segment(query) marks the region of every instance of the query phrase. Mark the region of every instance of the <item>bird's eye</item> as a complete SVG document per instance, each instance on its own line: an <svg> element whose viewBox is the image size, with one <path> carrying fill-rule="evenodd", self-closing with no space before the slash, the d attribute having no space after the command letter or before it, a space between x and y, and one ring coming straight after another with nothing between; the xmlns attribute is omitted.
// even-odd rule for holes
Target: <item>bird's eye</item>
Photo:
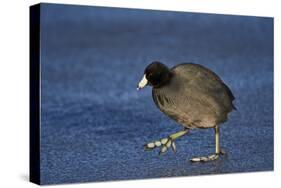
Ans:
<svg viewBox="0 0 281 188"><path fill-rule="evenodd" d="M150 73L149 72L148 77L150 77L154 74L152 73Z"/></svg>

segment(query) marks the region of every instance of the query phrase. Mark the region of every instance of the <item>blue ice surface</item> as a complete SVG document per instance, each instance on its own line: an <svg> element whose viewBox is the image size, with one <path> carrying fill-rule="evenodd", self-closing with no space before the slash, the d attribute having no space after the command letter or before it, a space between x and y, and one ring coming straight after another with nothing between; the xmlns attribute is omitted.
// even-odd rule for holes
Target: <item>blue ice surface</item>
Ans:
<svg viewBox="0 0 281 188"><path fill-rule="evenodd" d="M116 180L211 174L273 170L273 18L171 12L79 6L73 6L42 4L41 15L41 141L41 183L46 184ZM162 156L158 156L158 151L144 151L143 145L148 142L159 139L182 129L180 125L168 118L157 109L151 97L151 87L137 92L136 85L141 78L145 67L153 60L160 60L170 67L183 62L192 62L206 66L218 74L231 89L236 97L235 104L238 110L231 113L229 121L221 126L221 144L228 154L216 161L205 163L191 163L187 160L195 156L211 154L214 150L214 129L194 129L187 135L177 140L177 154L169 151Z"/></svg>

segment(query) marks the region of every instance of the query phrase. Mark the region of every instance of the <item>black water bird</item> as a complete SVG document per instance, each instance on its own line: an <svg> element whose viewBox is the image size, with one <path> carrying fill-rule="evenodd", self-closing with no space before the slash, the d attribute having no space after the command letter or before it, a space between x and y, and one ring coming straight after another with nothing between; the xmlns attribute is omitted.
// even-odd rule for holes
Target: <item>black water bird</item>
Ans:
<svg viewBox="0 0 281 188"><path fill-rule="evenodd" d="M156 105L163 113L183 126L183 130L176 133L172 134L165 138L145 144L145 148L150 150L161 146L160 154L165 153L170 148L176 151L175 139L187 134L190 129L199 128L203 129L208 128L214 128L215 132L215 153L206 157L195 157L190 160L194 162L205 161L210 161L218 159L220 155L224 154L220 147L219 132L219 126L223 123L227 121L229 113L234 109L236 109L233 103L235 98L227 85L215 73L199 64L188 63L184 63L177 65L170 69L165 65L158 61L154 61L146 67L143 78L138 85L138 89L141 89L148 85L152 86L152 94L153 100Z"/></svg>

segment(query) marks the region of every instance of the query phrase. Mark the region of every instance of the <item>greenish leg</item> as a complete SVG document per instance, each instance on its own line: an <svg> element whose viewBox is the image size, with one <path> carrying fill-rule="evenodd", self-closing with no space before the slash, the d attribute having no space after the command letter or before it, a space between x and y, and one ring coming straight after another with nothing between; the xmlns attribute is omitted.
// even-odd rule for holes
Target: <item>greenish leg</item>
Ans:
<svg viewBox="0 0 281 188"><path fill-rule="evenodd" d="M225 153L220 147L220 135L219 126L217 126L213 129L215 129L215 141L216 145L215 150L215 154L210 155L205 157L196 157L191 159L191 162L203 162L212 161L218 159L220 155L226 154Z"/></svg>
<svg viewBox="0 0 281 188"><path fill-rule="evenodd" d="M159 154L163 154L164 153L171 147L172 147L173 151L176 152L176 148L175 141L176 139L183 136L188 133L189 129L184 129L184 130L177 132L168 136L168 137L148 143L149 144L145 144L145 148L146 150L150 150L154 149L158 147L162 147L159 153Z"/></svg>
<svg viewBox="0 0 281 188"><path fill-rule="evenodd" d="M220 154L220 133L219 128L217 125L215 128L215 141L216 145L215 154Z"/></svg>
<svg viewBox="0 0 281 188"><path fill-rule="evenodd" d="M169 137L173 140L177 139L178 138L183 136L188 133L189 130L187 129L185 129L183 130L170 135Z"/></svg>

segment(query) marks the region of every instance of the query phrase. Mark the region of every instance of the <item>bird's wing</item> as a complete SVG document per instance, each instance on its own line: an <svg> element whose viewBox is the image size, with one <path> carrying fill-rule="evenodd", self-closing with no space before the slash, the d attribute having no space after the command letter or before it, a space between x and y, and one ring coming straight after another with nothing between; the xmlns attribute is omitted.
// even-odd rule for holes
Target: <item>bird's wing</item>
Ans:
<svg viewBox="0 0 281 188"><path fill-rule="evenodd" d="M217 103L222 103L220 104L226 108L226 109L230 111L231 111L233 107L235 110L235 108L232 103L232 102L235 98L228 86L219 78L220 77L210 70L200 65L190 63L186 64L181 64L181 68L180 69L178 65L171 69L178 75L181 75L182 79L186 80L188 83L185 89L194 88L199 92L207 94L213 98Z"/></svg>
<svg viewBox="0 0 281 188"><path fill-rule="evenodd" d="M163 89L153 89L153 99L157 107L165 114L179 123L185 125L189 128L196 127L204 127L203 123L206 124L206 121L202 122L202 119L212 119L212 122L215 122L217 114L217 108L216 103L212 102L212 98L197 91L196 88L191 88L188 90L180 89L167 92L167 90Z"/></svg>

